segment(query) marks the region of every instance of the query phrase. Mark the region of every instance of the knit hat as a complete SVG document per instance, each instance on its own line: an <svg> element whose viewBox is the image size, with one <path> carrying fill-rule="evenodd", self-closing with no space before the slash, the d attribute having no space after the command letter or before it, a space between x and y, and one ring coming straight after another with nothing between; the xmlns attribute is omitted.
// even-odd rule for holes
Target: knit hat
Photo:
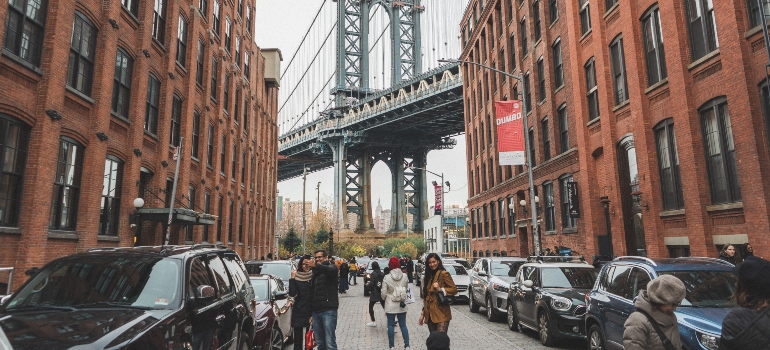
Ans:
<svg viewBox="0 0 770 350"><path fill-rule="evenodd" d="M739 280L743 286L752 291L761 292L763 295L767 295L770 290L770 278L766 277L770 275L770 261L754 256L749 256L739 266L735 268L735 271L738 276Z"/></svg>
<svg viewBox="0 0 770 350"><path fill-rule="evenodd" d="M447 334L439 331L435 331L430 333L430 334L426 341L426 345L428 350L450 350L450 339Z"/></svg>
<svg viewBox="0 0 770 350"><path fill-rule="evenodd" d="M647 286L647 293L650 300L653 303L661 305L677 305L686 297L686 289L684 283L677 277L670 275L661 275L650 282Z"/></svg>
<svg viewBox="0 0 770 350"><path fill-rule="evenodd" d="M389 265L388 266L391 270L400 269L400 265L401 266L399 261L398 258L394 257L391 257L389 261Z"/></svg>

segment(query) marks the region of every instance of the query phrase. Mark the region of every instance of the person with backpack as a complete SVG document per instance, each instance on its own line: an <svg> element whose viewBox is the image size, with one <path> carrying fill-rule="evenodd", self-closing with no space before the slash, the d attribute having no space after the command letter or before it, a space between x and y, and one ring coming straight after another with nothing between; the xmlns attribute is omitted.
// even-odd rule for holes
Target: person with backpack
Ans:
<svg viewBox="0 0 770 350"><path fill-rule="evenodd" d="M625 350L678 350L682 348L682 343L679 334L677 316L673 313L686 295L686 289L684 283L678 278L671 275L661 275L648 283L647 289L639 292L638 297L634 304L636 311L631 314L624 323L623 344Z"/></svg>
<svg viewBox="0 0 770 350"><path fill-rule="evenodd" d="M406 311L407 288L408 280L405 275L401 270L401 265L398 258L392 257L389 262L390 271L388 275L384 277L382 284L382 298L385 302L385 311L388 321L388 331L389 349L394 350L395 327L397 318L404 342L405 350L409 350L409 335L406 323Z"/></svg>
<svg viewBox="0 0 770 350"><path fill-rule="evenodd" d="M385 303L381 296L381 288L384 275L381 270L378 262L374 261L372 264L372 272L369 281L365 287L369 290L369 313L371 321L365 325L371 327L375 327L376 325L374 313L374 304L380 303L384 310L385 307Z"/></svg>

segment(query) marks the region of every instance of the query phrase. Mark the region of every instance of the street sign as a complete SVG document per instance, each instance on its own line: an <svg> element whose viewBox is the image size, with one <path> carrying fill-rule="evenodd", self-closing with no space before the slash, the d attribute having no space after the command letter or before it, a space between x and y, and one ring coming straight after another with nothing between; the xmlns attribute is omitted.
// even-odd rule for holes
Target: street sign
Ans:
<svg viewBox="0 0 770 350"><path fill-rule="evenodd" d="M573 181L569 181L567 185L569 197L569 214L570 218L580 218L580 210L578 196L578 183Z"/></svg>

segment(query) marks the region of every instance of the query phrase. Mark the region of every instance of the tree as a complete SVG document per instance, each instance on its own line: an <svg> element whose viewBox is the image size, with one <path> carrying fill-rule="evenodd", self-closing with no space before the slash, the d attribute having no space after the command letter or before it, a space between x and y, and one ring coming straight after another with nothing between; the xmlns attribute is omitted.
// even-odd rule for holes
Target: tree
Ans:
<svg viewBox="0 0 770 350"><path fill-rule="evenodd" d="M416 257L418 253L414 245L410 242L405 241L394 248L391 252L390 256L398 256L403 257L408 256L412 258Z"/></svg>
<svg viewBox="0 0 770 350"><path fill-rule="evenodd" d="M292 226L284 238L282 244L285 249L290 253L294 253L295 249L301 246L302 240L298 236L294 228Z"/></svg>
<svg viewBox="0 0 770 350"><path fill-rule="evenodd" d="M312 241L316 245L321 245L328 241L329 239L329 233L326 227L325 223L322 223L320 227L316 233L315 234Z"/></svg>

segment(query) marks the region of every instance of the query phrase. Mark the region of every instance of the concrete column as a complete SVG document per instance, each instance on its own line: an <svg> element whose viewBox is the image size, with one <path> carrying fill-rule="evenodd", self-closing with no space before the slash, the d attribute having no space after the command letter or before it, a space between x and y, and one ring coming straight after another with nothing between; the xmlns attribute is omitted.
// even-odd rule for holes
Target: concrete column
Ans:
<svg viewBox="0 0 770 350"><path fill-rule="evenodd" d="M404 160L403 153L399 151L391 159L389 165L391 169L392 179L392 196L391 219L389 232L400 232L405 230L406 218L406 206L404 202L404 186L403 182L404 176Z"/></svg>
<svg viewBox="0 0 770 350"><path fill-rule="evenodd" d="M423 221L429 217L428 200L427 201L428 195L427 175L425 170L416 170L414 181L417 193L419 197L417 203L419 203L419 207L417 211L417 214L414 219L413 231L420 231L424 230ZM419 168L426 169L427 167L427 156L428 150L424 150L415 155L414 162L414 166Z"/></svg>
<svg viewBox="0 0 770 350"><path fill-rule="evenodd" d="M360 192L361 209L359 215L359 221L357 229L364 231L369 230L373 222L372 218L371 181L371 157L368 150L359 158L360 174L360 183L362 188Z"/></svg>
<svg viewBox="0 0 770 350"><path fill-rule="evenodd" d="M345 228L345 215L347 211L346 200L346 171L347 163L346 146L343 138L340 137L328 143L333 152L334 174L334 191L335 217L339 225L336 232L339 232L339 229Z"/></svg>

